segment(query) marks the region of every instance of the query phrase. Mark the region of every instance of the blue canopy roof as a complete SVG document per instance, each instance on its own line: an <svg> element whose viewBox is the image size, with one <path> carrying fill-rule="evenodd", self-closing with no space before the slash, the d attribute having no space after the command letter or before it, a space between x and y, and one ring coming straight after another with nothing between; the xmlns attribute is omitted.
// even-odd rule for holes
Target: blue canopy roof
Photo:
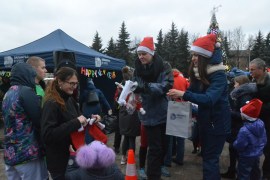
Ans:
<svg viewBox="0 0 270 180"><path fill-rule="evenodd" d="M5 69L10 69L12 65L18 62L26 61L30 56L38 56L43 58L46 62L46 67L54 67L53 54L54 51L75 52L76 63L77 67L81 67L97 69L117 70L121 70L122 67L125 66L125 60L118 59L105 55L94 50L81 43L70 36L61 30L59 29L37 40L22 46L6 51L0 53L0 69L4 70Z"/></svg>

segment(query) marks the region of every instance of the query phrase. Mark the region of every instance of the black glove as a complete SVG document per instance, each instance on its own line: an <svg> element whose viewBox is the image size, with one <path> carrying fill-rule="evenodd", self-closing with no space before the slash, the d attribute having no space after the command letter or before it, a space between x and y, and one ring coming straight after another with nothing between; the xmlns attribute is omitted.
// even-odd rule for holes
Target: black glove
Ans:
<svg viewBox="0 0 270 180"><path fill-rule="evenodd" d="M143 82L145 81L139 80L137 81L138 85L137 87L134 91L134 93L145 93L146 92L148 87L148 83Z"/></svg>

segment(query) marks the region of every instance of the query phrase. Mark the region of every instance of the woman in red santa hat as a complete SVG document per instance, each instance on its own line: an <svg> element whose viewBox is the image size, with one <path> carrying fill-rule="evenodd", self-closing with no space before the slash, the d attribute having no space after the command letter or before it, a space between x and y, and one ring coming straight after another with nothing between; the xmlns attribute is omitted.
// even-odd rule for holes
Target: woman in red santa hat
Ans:
<svg viewBox="0 0 270 180"><path fill-rule="evenodd" d="M222 53L216 42L216 35L212 34L197 39L191 47L192 59L191 64L189 69L190 85L187 91L183 91L172 89L167 94L173 98L177 98L181 97L184 101L189 101L198 105L198 113L197 122L198 122L201 141L201 150L203 161L203 179L212 180L216 180L220 179L219 166L219 158L223 148L226 138L230 132L230 108L228 98L228 92L227 81L225 71L225 67L222 63Z"/></svg>
<svg viewBox="0 0 270 180"><path fill-rule="evenodd" d="M168 101L166 94L170 88L172 88L174 80L171 67L169 63L165 61L159 56L154 52L154 46L153 37L145 37L138 47L137 52L138 57L135 61L135 65L134 80L138 82L138 88L133 92L141 94L142 100L142 106L145 110L146 113L144 114L139 113L139 117L143 126L144 126L146 131L148 144L147 169L147 176L148 180L159 180L161 176L161 168L164 161L164 157L166 153L167 144L165 132L167 115Z"/></svg>

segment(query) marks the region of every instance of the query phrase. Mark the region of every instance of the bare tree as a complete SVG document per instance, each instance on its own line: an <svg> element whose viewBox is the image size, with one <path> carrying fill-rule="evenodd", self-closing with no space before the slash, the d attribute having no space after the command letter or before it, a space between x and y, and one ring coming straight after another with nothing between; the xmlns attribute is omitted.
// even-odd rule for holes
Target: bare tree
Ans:
<svg viewBox="0 0 270 180"><path fill-rule="evenodd" d="M237 60L237 66L239 69L240 57L240 51L244 49L245 47L245 34L243 32L241 27L237 27L239 28L236 28L232 31L228 31L225 33L227 37L229 44L230 49L235 51L235 56Z"/></svg>
<svg viewBox="0 0 270 180"><path fill-rule="evenodd" d="M253 48L253 47L255 43L255 40L253 35L249 35L247 41L246 48L248 51L249 55L248 62L248 66L250 62L251 49Z"/></svg>

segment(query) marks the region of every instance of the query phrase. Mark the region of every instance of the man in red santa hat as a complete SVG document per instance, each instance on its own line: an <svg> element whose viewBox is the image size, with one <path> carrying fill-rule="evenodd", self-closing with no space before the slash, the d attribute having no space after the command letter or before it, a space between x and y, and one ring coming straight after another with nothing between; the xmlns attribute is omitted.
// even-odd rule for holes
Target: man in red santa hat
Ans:
<svg viewBox="0 0 270 180"><path fill-rule="evenodd" d="M165 61L159 56L154 52L154 46L153 37L145 37L138 47L137 52L138 57L135 61L135 65L134 80L138 82L138 86L134 92L140 94L142 98L142 106L145 110L147 112L143 115L139 113L139 117L142 124L145 128L147 136L148 145L147 168L147 172L148 180L159 180L161 176L161 171L167 146L165 131L166 129L166 124L168 103L168 99L166 96L166 94L170 88L172 88L174 80L171 67L169 63ZM169 175L168 173L165 174Z"/></svg>

